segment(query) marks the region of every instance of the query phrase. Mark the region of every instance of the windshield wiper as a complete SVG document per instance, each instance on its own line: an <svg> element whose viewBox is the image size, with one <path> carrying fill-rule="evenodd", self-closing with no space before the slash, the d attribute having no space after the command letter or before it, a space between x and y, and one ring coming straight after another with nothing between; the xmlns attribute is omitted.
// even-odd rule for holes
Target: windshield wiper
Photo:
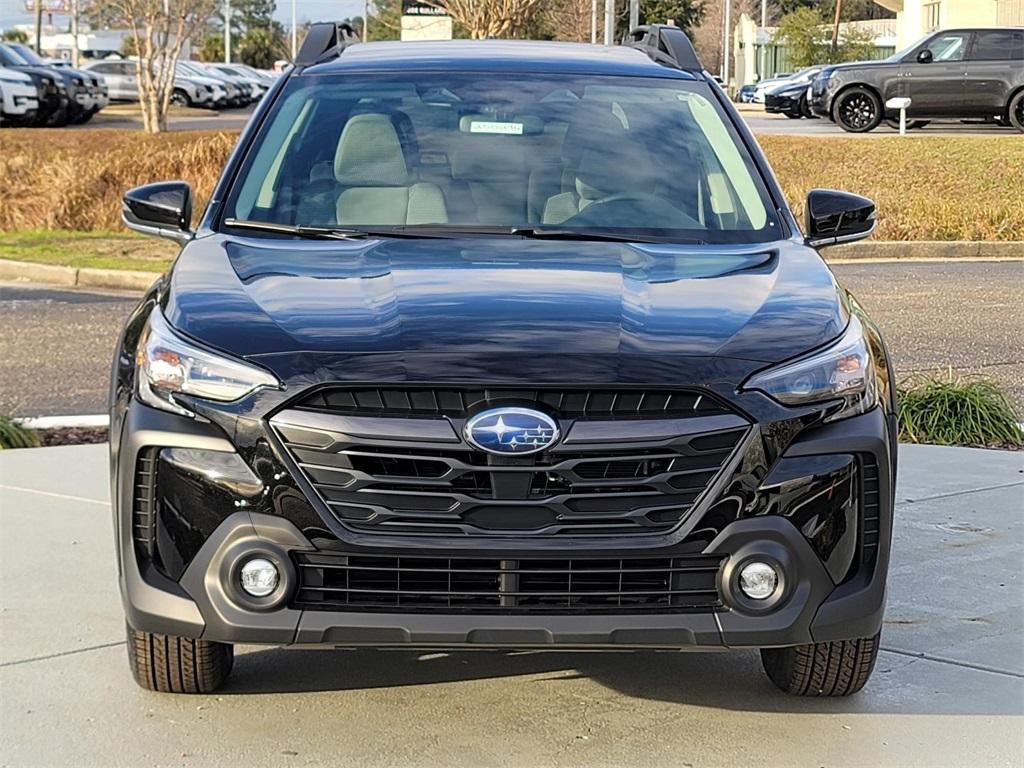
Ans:
<svg viewBox="0 0 1024 768"><path fill-rule="evenodd" d="M703 245L703 241L695 239L676 238L669 236L652 236L605 230L584 230L541 227L537 228L525 227L514 227L508 233L528 238L568 240L577 241L598 241L648 243L666 243L684 245Z"/></svg>
<svg viewBox="0 0 1024 768"><path fill-rule="evenodd" d="M381 237L404 238L444 238L453 236L451 231L433 227L409 226L379 227L363 227L359 228L279 224L275 223L228 218L223 221L226 226L275 233L286 234L313 239L328 239L351 240Z"/></svg>
<svg viewBox="0 0 1024 768"><path fill-rule="evenodd" d="M480 235L500 235L539 239L649 243L667 243L685 245L702 245L702 240L632 234L627 232L539 227L499 227L484 225L457 225L451 224L401 225L382 227L362 227L358 228L284 224L228 218L224 220L225 226L291 235L314 239L331 239L348 240L374 238L450 238Z"/></svg>

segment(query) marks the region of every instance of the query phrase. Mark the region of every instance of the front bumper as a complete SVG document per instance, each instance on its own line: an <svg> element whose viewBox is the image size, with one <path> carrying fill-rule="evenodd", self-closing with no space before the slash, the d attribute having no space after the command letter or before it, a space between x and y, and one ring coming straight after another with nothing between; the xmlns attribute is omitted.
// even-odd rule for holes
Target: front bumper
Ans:
<svg viewBox="0 0 1024 768"><path fill-rule="evenodd" d="M739 518L724 526L700 554L723 558L716 581L721 607L701 612L652 612L508 614L466 611L310 610L292 606L297 579L294 552L316 552L319 546L290 520L240 503L235 511L220 518L175 579L140 561L132 533L132 509L135 463L148 445L234 453L234 445L220 429L130 403L114 454L115 527L117 531L121 591L128 621L135 629L233 643L315 646L508 647L715 649L780 646L871 636L881 627L890 544L892 509L892 422L880 408L852 419L808 430L793 441L761 483L766 495L773 489L792 489L819 472L822 458L849 455L870 456L878 470L878 523L873 555L837 575L808 538L807 521L797 525L791 509L780 508ZM779 565L785 587L768 610L745 601L735 586L739 567L752 558L767 559ZM258 553L277 563L284 578L280 596L269 603L255 604L235 587L240 560ZM423 550L392 550L386 554L418 557ZM347 545L358 554L370 547L354 540ZM624 541L620 557L632 556Z"/></svg>

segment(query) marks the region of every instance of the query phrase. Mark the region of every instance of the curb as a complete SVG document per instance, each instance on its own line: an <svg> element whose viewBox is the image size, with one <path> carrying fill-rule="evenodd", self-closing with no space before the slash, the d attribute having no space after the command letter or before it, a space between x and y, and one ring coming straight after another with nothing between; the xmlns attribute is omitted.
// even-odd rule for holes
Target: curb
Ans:
<svg viewBox="0 0 1024 768"><path fill-rule="evenodd" d="M0 280L22 281L62 287L82 287L145 291L160 277L159 273L136 271L70 267L0 259Z"/></svg>
<svg viewBox="0 0 1024 768"><path fill-rule="evenodd" d="M869 259L874 260L931 260L974 259L1024 259L1024 241L869 241L844 245L833 246L823 249L823 256L828 260L848 259L853 260Z"/></svg>
<svg viewBox="0 0 1024 768"><path fill-rule="evenodd" d="M17 423L24 427L37 430L67 428L104 428L109 427L109 416L105 414L98 414L94 415L78 415L22 418L14 419Z"/></svg>

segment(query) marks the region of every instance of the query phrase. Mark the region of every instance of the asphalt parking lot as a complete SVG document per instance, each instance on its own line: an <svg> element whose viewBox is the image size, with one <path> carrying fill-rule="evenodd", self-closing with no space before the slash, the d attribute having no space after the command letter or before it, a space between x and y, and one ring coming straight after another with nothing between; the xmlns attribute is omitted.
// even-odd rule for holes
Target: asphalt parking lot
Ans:
<svg viewBox="0 0 1024 768"><path fill-rule="evenodd" d="M1024 261L907 261L878 263L843 263L834 266L838 279L850 288L882 327L900 375L946 371L950 365L956 374L983 374L999 380L1020 412L1024 414L1024 352L1019 341L1024 335L1024 313L1015 289L1024 283ZM0 337L0 359L5 361L0 390L0 411L23 416L105 413L109 363L119 330L137 299L130 294L0 284L0 322L6 330Z"/></svg>
<svg viewBox="0 0 1024 768"><path fill-rule="evenodd" d="M903 448L888 608L881 655L874 676L861 694L845 701L785 698L762 675L755 651L722 654L433 652L240 648L233 676L221 694L196 697L150 694L135 687L126 664L108 506L106 446L96 445L0 452L0 763L9 766L313 766L732 766L1020 766L1024 749L1024 591L1019 559L1024 536L1024 453L912 446Z"/></svg>
<svg viewBox="0 0 1024 768"><path fill-rule="evenodd" d="M818 119L791 119L784 116L766 114L760 105L738 105L742 116L755 134L771 135L818 136L873 138L898 135L898 131L883 125L870 133L856 134L848 133L829 121ZM242 130L256 107L251 106L243 109L204 112L192 109L188 115L171 115L168 120L169 130ZM965 123L958 121L935 121L922 129L910 131L908 135L914 137L945 136L1007 136L1016 135L1015 129L999 127L993 124ZM114 113L100 113L87 124L68 127L74 130L86 130L98 128L141 129L141 119L127 115L122 107Z"/></svg>
<svg viewBox="0 0 1024 768"><path fill-rule="evenodd" d="M866 133L848 133L830 121L821 119L791 119L784 116L767 114L761 108L744 105L741 114L753 133L761 135L782 135L832 137L873 138L898 136L899 132L883 124L873 131ZM923 128L909 131L907 137L922 138L941 136L974 136L978 137L1019 135L1014 129L1001 127L994 124L968 123L957 121L934 121Z"/></svg>

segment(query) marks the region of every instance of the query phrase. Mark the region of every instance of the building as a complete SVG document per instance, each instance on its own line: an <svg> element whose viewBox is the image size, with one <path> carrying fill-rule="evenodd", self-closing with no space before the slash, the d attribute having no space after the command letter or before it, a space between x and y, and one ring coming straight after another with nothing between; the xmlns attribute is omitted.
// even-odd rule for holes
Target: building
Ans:
<svg viewBox="0 0 1024 768"><path fill-rule="evenodd" d="M912 45L915 41L936 30L960 27L1003 26L1024 26L1024 0L873 0L876 4L896 13L897 36L896 44L899 49Z"/></svg>

